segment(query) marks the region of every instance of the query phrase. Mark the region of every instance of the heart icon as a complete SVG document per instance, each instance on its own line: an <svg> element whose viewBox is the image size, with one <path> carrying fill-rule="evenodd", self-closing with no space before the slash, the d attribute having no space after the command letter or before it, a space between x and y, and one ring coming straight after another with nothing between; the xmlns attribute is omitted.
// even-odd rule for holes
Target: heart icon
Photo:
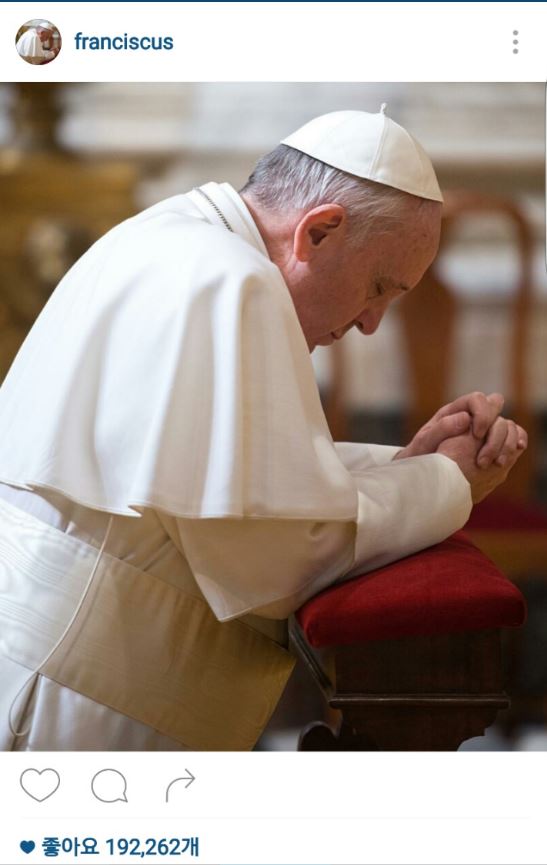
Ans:
<svg viewBox="0 0 547 865"><path fill-rule="evenodd" d="M27 854L32 852L35 848L35 842L31 840L27 841L24 841L20 842L20 847L23 852Z"/></svg>
<svg viewBox="0 0 547 865"><path fill-rule="evenodd" d="M28 769L23 772L20 778L20 783L23 789L27 794L38 802L42 802L54 794L60 785L60 778L58 774L54 769L49 768L40 771L33 769Z"/></svg>

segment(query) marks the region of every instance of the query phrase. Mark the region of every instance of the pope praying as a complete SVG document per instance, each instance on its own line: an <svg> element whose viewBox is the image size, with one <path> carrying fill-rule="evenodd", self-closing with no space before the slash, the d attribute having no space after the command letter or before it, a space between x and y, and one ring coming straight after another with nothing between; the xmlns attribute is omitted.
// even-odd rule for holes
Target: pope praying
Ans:
<svg viewBox="0 0 547 865"><path fill-rule="evenodd" d="M526 431L502 415L503 397L475 392L442 407L405 448L333 442L321 406L309 352L339 339L353 327L365 335L374 333L389 305L415 288L437 253L443 200L430 159L417 141L381 109L378 114L341 110L313 119L261 158L240 193L225 183L210 183L160 202L107 232L70 270L53 293L18 354L0 391L0 744L4 750L122 750L251 749L267 723L295 662L287 646L287 618L310 597L337 581L377 568L441 541L464 525L473 506L502 482L526 446Z"/></svg>

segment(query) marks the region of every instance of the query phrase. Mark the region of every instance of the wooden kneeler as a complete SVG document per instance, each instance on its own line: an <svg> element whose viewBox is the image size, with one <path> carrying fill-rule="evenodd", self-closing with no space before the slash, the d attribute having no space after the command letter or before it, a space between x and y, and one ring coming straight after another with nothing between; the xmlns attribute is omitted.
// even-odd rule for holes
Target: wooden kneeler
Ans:
<svg viewBox="0 0 547 865"><path fill-rule="evenodd" d="M500 639L502 628L520 626L525 620L525 603L521 594L461 532L443 543L371 573L331 587L305 604L296 614L292 627L292 641L318 684L331 710L339 710L339 721L331 726L322 721L309 724L300 737L299 750L456 750L464 740L484 733L500 709L508 708L509 700L503 690Z"/></svg>

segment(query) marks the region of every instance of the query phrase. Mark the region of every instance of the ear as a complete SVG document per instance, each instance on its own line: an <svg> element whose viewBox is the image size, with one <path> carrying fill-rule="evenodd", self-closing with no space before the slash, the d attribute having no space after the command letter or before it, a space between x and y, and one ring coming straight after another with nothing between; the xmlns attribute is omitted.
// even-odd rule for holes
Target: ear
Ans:
<svg viewBox="0 0 547 865"><path fill-rule="evenodd" d="M338 245L344 238L347 219L347 213L343 206L336 204L322 204L306 212L295 228L293 240L293 251L296 258L300 261L309 261L314 258L328 246Z"/></svg>

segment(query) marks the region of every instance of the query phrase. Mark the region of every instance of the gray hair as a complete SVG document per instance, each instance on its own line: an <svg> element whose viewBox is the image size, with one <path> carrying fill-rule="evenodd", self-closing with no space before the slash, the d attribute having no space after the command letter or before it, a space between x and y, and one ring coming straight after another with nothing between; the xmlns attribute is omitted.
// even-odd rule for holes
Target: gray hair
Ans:
<svg viewBox="0 0 547 865"><path fill-rule="evenodd" d="M427 200L373 181L362 179L332 167L289 146L281 144L260 159L245 185L240 191L250 195L261 207L277 211L303 212L324 203L338 203L346 208L350 224L350 243L361 244L368 236L388 233L410 218L415 219L431 214L430 204L440 206L437 202Z"/></svg>

